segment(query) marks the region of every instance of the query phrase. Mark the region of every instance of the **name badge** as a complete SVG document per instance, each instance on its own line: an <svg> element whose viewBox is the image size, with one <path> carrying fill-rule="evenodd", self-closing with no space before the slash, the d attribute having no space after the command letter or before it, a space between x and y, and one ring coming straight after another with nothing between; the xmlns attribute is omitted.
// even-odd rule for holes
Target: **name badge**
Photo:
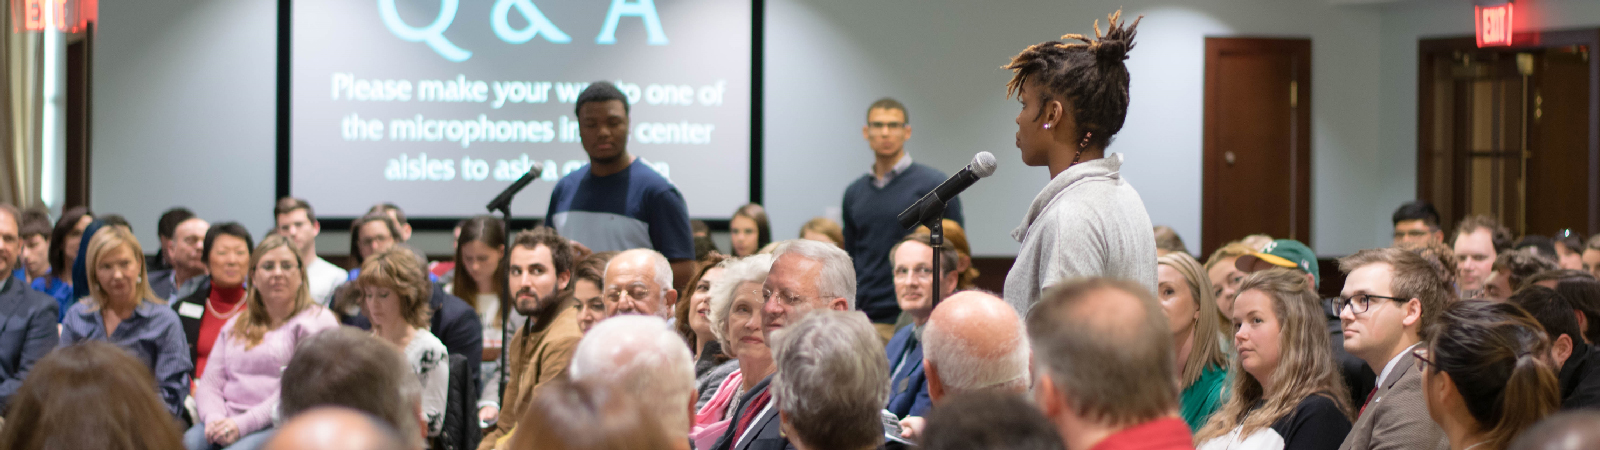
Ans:
<svg viewBox="0 0 1600 450"><path fill-rule="evenodd" d="M201 318L204 312L204 306L191 303L181 303L177 311L180 316L197 319Z"/></svg>

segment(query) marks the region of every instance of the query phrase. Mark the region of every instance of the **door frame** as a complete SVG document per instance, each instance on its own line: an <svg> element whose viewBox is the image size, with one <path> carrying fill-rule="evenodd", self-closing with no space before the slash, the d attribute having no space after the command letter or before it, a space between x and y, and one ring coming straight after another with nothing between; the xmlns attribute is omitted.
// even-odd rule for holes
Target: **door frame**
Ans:
<svg viewBox="0 0 1600 450"><path fill-rule="evenodd" d="M1224 217L1228 214L1213 185L1221 180L1216 174L1222 169L1224 149L1215 128L1221 125L1215 92L1225 81L1220 79L1217 66L1211 62L1227 53L1246 53L1279 52L1289 53L1292 59L1291 78L1295 85L1291 124L1290 183L1292 191L1290 197L1290 235L1273 237L1295 239L1312 246L1310 230L1311 192L1311 60L1312 42L1309 37L1206 36L1205 41L1205 57L1202 184L1202 224L1201 255L1207 255L1227 242L1212 242L1218 238L1208 238L1205 228L1208 219Z"/></svg>
<svg viewBox="0 0 1600 450"><path fill-rule="evenodd" d="M1586 189L1589 208L1585 234L1590 236L1600 233L1600 124L1595 123L1600 120L1600 54L1600 29L1571 29L1517 33L1513 35L1512 45L1504 47L1478 48L1474 36L1421 39L1418 46L1418 88L1417 145L1415 155L1417 159L1416 196L1421 199L1433 199L1433 160L1427 151L1434 144L1430 125L1435 119L1433 73L1436 69L1433 56L1461 51L1479 51L1486 50L1512 53L1521 51L1580 45L1590 48L1589 113L1591 124L1588 131L1587 152L1589 156L1587 185ZM1453 192L1453 198L1459 198L1465 193Z"/></svg>

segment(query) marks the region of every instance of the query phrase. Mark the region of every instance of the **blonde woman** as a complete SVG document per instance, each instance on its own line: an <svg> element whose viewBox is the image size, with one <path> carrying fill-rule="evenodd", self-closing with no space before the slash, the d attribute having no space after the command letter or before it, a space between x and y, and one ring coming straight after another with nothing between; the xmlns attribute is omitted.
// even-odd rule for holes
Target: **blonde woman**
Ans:
<svg viewBox="0 0 1600 450"><path fill-rule="evenodd" d="M255 248L248 266L248 277L252 282L242 311L224 325L212 346L206 369L196 385L194 395L199 421L183 436L186 450L258 448L270 436L271 416L277 407L281 373L300 341L321 331L338 327L337 320L331 311L312 300L303 258L289 239L281 235L271 235Z"/></svg>
<svg viewBox="0 0 1600 450"><path fill-rule="evenodd" d="M1201 264L1186 253L1172 252L1158 258L1157 296L1169 320L1169 329L1173 336L1176 362L1175 369L1181 387L1180 408L1182 417L1192 430L1200 429L1221 404L1228 361L1218 317L1215 296Z"/></svg>
<svg viewBox="0 0 1600 450"><path fill-rule="evenodd" d="M1230 312L1241 281L1248 274L1238 269L1235 264L1239 257L1253 253L1255 249L1238 242L1234 242L1225 245L1213 252L1204 265L1209 280L1218 306L1221 323L1231 323Z"/></svg>
<svg viewBox="0 0 1600 450"><path fill-rule="evenodd" d="M152 371L158 391L169 412L176 418L182 413L184 398L189 395L189 379L193 369L190 352L178 315L151 291L144 263L142 249L134 236L124 227L109 226L101 228L91 239L87 248L86 272L90 295L72 306L65 315L60 336L62 346L93 340L111 342L129 351Z"/></svg>
<svg viewBox="0 0 1600 450"><path fill-rule="evenodd" d="M1235 324L1235 345L1237 355L1231 367L1234 373L1229 400L1195 436L1198 450L1333 450L1338 448L1351 428L1349 398L1333 358L1318 301L1302 271L1275 268L1253 273L1244 279L1231 315Z"/></svg>
<svg viewBox="0 0 1600 450"><path fill-rule="evenodd" d="M429 437L437 436L442 429L446 406L449 372L448 352L446 346L428 330L431 311L429 304L431 290L422 264L414 252L402 246L397 246L366 258L356 281L363 310L371 320L374 335L400 348L421 382L421 417L427 425Z"/></svg>

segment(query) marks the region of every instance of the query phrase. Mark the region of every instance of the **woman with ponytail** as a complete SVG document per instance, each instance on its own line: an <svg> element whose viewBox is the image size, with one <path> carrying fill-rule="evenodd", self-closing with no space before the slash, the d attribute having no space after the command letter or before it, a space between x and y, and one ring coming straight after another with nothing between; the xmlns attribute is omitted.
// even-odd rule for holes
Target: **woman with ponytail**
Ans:
<svg viewBox="0 0 1600 450"><path fill-rule="evenodd" d="M1025 165L1049 167L1051 180L1032 202L1022 224L1011 235L1023 245L1005 283L1004 298L1024 314L1038 299L1042 290L1067 279L1098 276L1125 279L1140 283L1152 292L1156 291L1156 251L1153 227L1139 194L1121 177L1122 154L1105 152L1113 137L1121 130L1129 107L1129 72L1124 62L1133 48L1138 20L1124 24L1119 11L1109 16L1108 30L1102 32L1096 20L1094 38L1078 34L1062 35L1062 41L1048 41L1030 46L1016 56L1004 67L1015 72L1006 90L1020 102L1015 141Z"/></svg>
<svg viewBox="0 0 1600 450"><path fill-rule="evenodd" d="M1521 432L1557 410L1560 399L1559 385L1548 357L1550 344L1538 323L1519 307L1505 303L1469 300L1455 303L1447 307L1431 329L1424 348L1413 352L1422 367L1424 390L1430 417L1441 426L1449 440L1451 450L1503 450Z"/></svg>

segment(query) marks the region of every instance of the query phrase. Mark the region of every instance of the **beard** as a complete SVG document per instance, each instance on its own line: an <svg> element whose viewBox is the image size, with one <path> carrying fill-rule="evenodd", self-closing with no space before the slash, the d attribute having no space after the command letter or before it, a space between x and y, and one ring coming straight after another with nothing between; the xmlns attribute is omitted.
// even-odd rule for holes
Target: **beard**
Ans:
<svg viewBox="0 0 1600 450"><path fill-rule="evenodd" d="M536 292L532 287L524 287L516 293L513 299L513 305L517 313L525 317L531 317L539 315L558 303L560 290L554 287L547 293ZM527 300L523 297L533 297Z"/></svg>

